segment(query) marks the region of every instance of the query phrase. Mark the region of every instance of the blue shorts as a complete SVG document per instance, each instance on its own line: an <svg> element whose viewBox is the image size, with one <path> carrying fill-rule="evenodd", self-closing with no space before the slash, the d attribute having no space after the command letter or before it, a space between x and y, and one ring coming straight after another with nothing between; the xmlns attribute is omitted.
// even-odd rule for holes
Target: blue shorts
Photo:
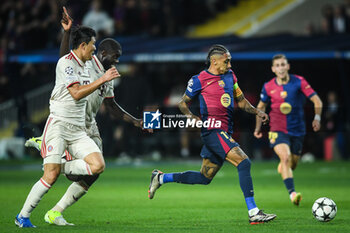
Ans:
<svg viewBox="0 0 350 233"><path fill-rule="evenodd" d="M222 130L209 130L208 132L202 133L201 137L204 144L201 151L201 157L209 159L211 162L221 166L225 160L227 153L233 148L238 146L240 145L236 142L234 140L228 133Z"/></svg>
<svg viewBox="0 0 350 233"><path fill-rule="evenodd" d="M272 148L279 144L284 143L288 144L290 148L292 154L298 155L300 156L302 152L304 137L305 136L292 136L282 132L269 132L269 136L270 146Z"/></svg>

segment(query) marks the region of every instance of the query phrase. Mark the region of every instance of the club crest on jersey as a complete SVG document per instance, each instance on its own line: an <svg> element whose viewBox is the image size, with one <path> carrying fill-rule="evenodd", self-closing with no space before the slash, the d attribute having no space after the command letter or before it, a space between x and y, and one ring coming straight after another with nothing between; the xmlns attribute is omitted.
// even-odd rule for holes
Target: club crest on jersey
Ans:
<svg viewBox="0 0 350 233"><path fill-rule="evenodd" d="M285 99L287 96L287 91L281 91L280 94L281 98Z"/></svg>
<svg viewBox="0 0 350 233"><path fill-rule="evenodd" d="M231 98L229 94L225 93L221 96L220 102L221 100L221 104L225 107L226 107L230 106L231 102Z"/></svg>
<svg viewBox="0 0 350 233"><path fill-rule="evenodd" d="M225 87L225 82L223 80L219 80L218 83L219 86L223 88Z"/></svg>
<svg viewBox="0 0 350 233"><path fill-rule="evenodd" d="M69 66L65 68L65 73L69 75L72 75L74 70L73 69L71 66Z"/></svg>

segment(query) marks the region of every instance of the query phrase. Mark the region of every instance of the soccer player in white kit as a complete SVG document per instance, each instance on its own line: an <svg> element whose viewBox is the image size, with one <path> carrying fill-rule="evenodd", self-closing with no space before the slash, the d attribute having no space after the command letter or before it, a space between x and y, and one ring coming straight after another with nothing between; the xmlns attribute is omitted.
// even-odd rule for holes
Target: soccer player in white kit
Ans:
<svg viewBox="0 0 350 233"><path fill-rule="evenodd" d="M142 128L142 119L137 119L122 109L114 100L114 94L113 81L106 83L87 97L86 115L85 122L87 135L96 143L102 152L102 142L95 118L103 101L110 110L110 112L116 116L122 115L124 120L134 124L136 126ZM63 218L62 213L65 209L79 200L82 196L86 194L91 185L96 181L99 176L99 174L92 176L74 176L77 182L73 182L58 203L50 210L45 214L45 220L47 223L59 225L72 225ZM104 74L105 71L119 62L118 60L122 53L122 49L119 43L112 39L108 38L100 42L98 49L97 55L94 55L92 59L86 62L86 66L88 69L90 75L82 78L84 84L88 84L94 81ZM62 24L65 32L61 43L60 56L62 56L69 51L69 42L70 26L72 20L64 8ZM71 160L72 158L70 153L66 150L65 154L66 160Z"/></svg>
<svg viewBox="0 0 350 233"><path fill-rule="evenodd" d="M95 119L97 113L103 101L110 110L115 116L121 116L122 114L124 120L134 124L137 127L142 128L143 123L141 119L137 119L122 109L114 100L113 81L106 83L87 97L86 114L86 131L88 136L94 141L102 152L102 142ZM59 202L50 210L45 215L45 221L50 224L61 225L74 225L69 223L63 218L62 213L65 209L79 200L82 196L86 194L91 185L96 181L99 176L99 174L91 176L67 176L71 180L75 181L70 186ZM118 60L122 53L122 49L119 43L112 39L108 38L100 42L97 54L97 56L94 55L92 59L86 62L86 66L89 72L89 76L83 76L82 78L83 84L88 84L98 79L108 69L119 62ZM61 43L60 52L60 56L63 56L69 52L69 43L70 29L72 24L72 20L69 16L66 9L64 7L63 18L61 22L64 32L63 38ZM40 148L41 137L28 140L29 146ZM67 161L72 160L72 155L67 151L62 155ZM150 129L148 132L152 132Z"/></svg>
<svg viewBox="0 0 350 233"><path fill-rule="evenodd" d="M106 83L120 76L116 68L111 68L101 77L87 85L83 85L82 77L90 74L84 62L92 59L92 55L95 50L95 38L96 34L93 29L86 27L77 27L72 33L72 46L73 50L58 61L56 68L56 83L50 99L50 114L45 127L43 135L43 140L41 148L41 154L44 160L44 173L41 179L35 183L27 197L22 209L15 219L15 224L20 227L35 227L29 220L30 214L55 182L61 171L61 156L66 149L74 155L75 160L65 163L64 168L65 173L76 175L95 175L103 172L105 164L101 151L96 144L87 134L85 129L86 97Z"/></svg>

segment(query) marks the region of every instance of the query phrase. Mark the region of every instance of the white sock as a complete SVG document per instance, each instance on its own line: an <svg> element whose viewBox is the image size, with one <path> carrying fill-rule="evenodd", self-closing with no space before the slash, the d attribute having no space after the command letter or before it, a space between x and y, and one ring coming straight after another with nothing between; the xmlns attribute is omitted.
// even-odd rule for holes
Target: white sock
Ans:
<svg viewBox="0 0 350 233"><path fill-rule="evenodd" d="M76 182L73 182L68 188L66 192L61 199L52 210L62 212L68 207L75 203L76 202L84 195L87 193L87 189L86 191L80 184Z"/></svg>
<svg viewBox="0 0 350 233"><path fill-rule="evenodd" d="M90 166L84 160L80 159L76 159L76 160L65 162L67 163L63 164L62 163L63 171L65 174L78 175L93 175Z"/></svg>
<svg viewBox="0 0 350 233"><path fill-rule="evenodd" d="M159 175L159 180L160 184L163 184L163 178L164 174L160 174L162 175Z"/></svg>
<svg viewBox="0 0 350 233"><path fill-rule="evenodd" d="M46 194L51 187L51 185L50 185L41 178L41 179L34 184L29 194L28 195L26 200L20 213L20 216L27 218L31 216L30 215L31 213L38 204L43 196Z"/></svg>
<svg viewBox="0 0 350 233"><path fill-rule="evenodd" d="M290 198L292 201L293 196L297 193L295 191L290 194Z"/></svg>
<svg viewBox="0 0 350 233"><path fill-rule="evenodd" d="M250 216L256 215L259 211L259 210L256 206L255 208L248 210L249 217Z"/></svg>

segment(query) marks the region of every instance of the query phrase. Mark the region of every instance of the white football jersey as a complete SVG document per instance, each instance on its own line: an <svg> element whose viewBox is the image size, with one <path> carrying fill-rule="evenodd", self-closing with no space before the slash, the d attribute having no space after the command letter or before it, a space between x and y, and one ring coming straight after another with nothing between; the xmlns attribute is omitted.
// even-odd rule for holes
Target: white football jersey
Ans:
<svg viewBox="0 0 350 233"><path fill-rule="evenodd" d="M95 119L96 115L99 110L104 98L114 98L114 93L113 80L105 83L87 97L86 116L86 125L89 126L95 123ZM86 77L86 72L82 77L83 85L85 85L93 82L99 78L104 75L105 71L104 67L94 54L93 59L86 62L86 66L88 70L88 74Z"/></svg>
<svg viewBox="0 0 350 233"><path fill-rule="evenodd" d="M87 74L88 71L84 63L71 51L70 53L60 58L57 64L56 69L56 77L55 86L52 92L50 100L50 115L56 118L74 125L81 126L85 126L85 116L87 97L83 98L77 101L72 97L67 88L77 83L83 86L82 76Z"/></svg>

